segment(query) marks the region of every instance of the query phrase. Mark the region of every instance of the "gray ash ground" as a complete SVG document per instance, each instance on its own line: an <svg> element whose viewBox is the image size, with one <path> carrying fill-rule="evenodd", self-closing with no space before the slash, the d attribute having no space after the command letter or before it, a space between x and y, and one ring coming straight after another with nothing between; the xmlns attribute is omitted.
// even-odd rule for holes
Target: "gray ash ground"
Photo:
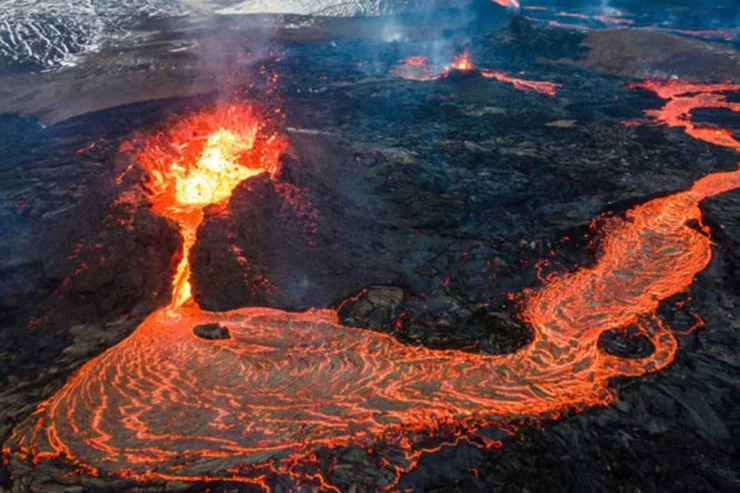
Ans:
<svg viewBox="0 0 740 493"><path fill-rule="evenodd" d="M235 91L188 97L139 102L81 115L43 129L31 116L7 115L0 118L3 216L1 223L0 438L58 388L75 368L128 335L148 312L165 303L181 240L174 225L150 213L142 189L143 176L132 172L121 185L114 182L129 162L115 152L123 140L169 116L234 98L252 98L285 111L284 130L290 141L277 184L260 175L241 184L224 207L209 207L192 254L195 300L212 311L259 304L297 311L311 307L337 307L343 323L394 334L405 343L495 353L513 352L532 337L507 295L538 285L536 262L549 257L554 270L589 264L595 260L588 224L603 211L620 211L659 195L681 190L706 173L736 168L738 154L692 139L677 129L621 125L662 104L655 96L622 87L631 80L586 69L577 63L586 53L584 34L537 27L518 19L509 25L499 21L449 34L450 52L467 44L478 66L527 73L522 77L564 84L556 98L526 93L478 76L432 82L403 81L388 75L398 59L431 49L422 37L394 43L343 35L330 43L331 33L305 32L312 42L274 39L274 55L225 71ZM415 491L740 491L737 442L740 436L740 190L706 200L702 205L716 244L711 265L699 275L689 294L664 303L660 314L678 331L690 328L699 314L707 325L683 338L674 364L655 375L613 381L620 398L613 406L571 413L554 422L533 423L505 440L501 449L483 450L464 444L427 455L397 486ZM10 491L243 490L236 484L138 483L73 474L64 464L44 462L35 467L13 459L0 470L0 487ZM389 478L363 450L348 448L323 450L327 478L343 491L374 491ZM152 58L165 57L166 73L128 66L125 73L170 81L190 77L193 60L173 60L150 47ZM601 341L605 350L632 356L645 349L636 341L616 336ZM89 85L107 77L110 59L104 54L82 70ZM701 119L740 129L740 124L724 113L704 112ZM281 75L275 91L243 81L260 81L274 71ZM274 478L274 491L290 491L290 481ZM219 40L218 33L202 30L190 35ZM232 246L248 261L239 263ZM230 50L245 49L240 39Z"/></svg>

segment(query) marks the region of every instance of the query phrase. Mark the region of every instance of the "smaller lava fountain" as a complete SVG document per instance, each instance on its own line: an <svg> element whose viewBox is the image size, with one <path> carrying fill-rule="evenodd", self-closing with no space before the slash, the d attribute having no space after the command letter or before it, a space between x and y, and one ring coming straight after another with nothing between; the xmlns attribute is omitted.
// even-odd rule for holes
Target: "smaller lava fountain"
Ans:
<svg viewBox="0 0 740 493"><path fill-rule="evenodd" d="M469 52L466 48L461 54L454 58L450 70L454 70L462 72L466 72L474 70L476 67L471 61Z"/></svg>
<svg viewBox="0 0 740 493"><path fill-rule="evenodd" d="M421 81L432 81L450 77L456 74L466 76L478 76L511 85L516 89L525 92L532 91L542 95L555 96L560 84L547 81L533 81L513 76L506 72L477 67L472 61L467 49L453 59L452 63L446 66L441 66L430 64L426 56L411 56L399 61L393 72L397 76L406 80Z"/></svg>

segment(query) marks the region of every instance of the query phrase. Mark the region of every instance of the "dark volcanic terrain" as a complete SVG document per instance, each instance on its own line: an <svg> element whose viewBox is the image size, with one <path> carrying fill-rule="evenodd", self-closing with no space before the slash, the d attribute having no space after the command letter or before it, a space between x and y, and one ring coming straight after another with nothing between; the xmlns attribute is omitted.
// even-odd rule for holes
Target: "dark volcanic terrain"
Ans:
<svg viewBox="0 0 740 493"><path fill-rule="evenodd" d="M494 354L509 353L527 344L531 334L512 295L540 285L538 266L547 258L546 273L594 263L600 238L588 225L602 213L618 213L653 198L689 188L699 178L713 172L738 169L738 152L694 139L681 129L649 125L643 111L663 106L658 96L625 85L651 75L699 81L740 81L737 50L731 45L656 31L609 30L589 33L536 24L491 5L474 5L467 10L446 9L416 23L402 16L395 21L404 38L384 39L380 19L346 19L288 28L271 17L223 17L217 24L173 25L145 44L116 52L105 49L66 71L0 75L0 324L0 437L1 441L83 363L130 335L146 315L166 304L182 241L175 223L152 213L146 194L146 176L138 167L119 180L132 158L117 152L122 142L172 116L230 101L254 100L270 111L279 110L279 124L289 143L277 181L263 174L242 182L226 202L207 208L191 255L194 299L211 312L258 305L297 311L337 307L341 323L392 334L405 344ZM482 449L463 443L424 455L416 468L400 477L400 491L740 491L740 358L740 189L705 200L701 205L714 242L713 259L687 292L661 304L660 316L680 335L677 357L667 369L638 378L613 380L619 402L528 425L511 436L492 429L502 448ZM140 482L88 476L60 460L33 464L10 455L0 469L1 491L240 491L237 483ZM555 97L526 91L476 75L458 75L427 82L400 79L393 71L399 60L419 54L450 60L465 47L476 66L509 72L524 79L560 83ZM327 448L319 453L324 477L342 491L375 491L390 474L361 448ZM694 113L696 120L740 134L740 113L710 109ZM630 338L604 337L603 350L633 358L646 348ZM275 492L292 491L289 478L270 478ZM219 327L206 327L201 338L229 338ZM690 332L699 317L705 324Z"/></svg>

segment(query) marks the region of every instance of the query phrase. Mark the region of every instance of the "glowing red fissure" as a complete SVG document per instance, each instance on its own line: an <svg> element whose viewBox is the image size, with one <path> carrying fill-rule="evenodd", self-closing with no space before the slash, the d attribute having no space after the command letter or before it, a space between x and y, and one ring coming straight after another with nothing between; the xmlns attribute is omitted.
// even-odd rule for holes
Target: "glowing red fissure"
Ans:
<svg viewBox="0 0 740 493"><path fill-rule="evenodd" d="M241 481L268 489L267 474L287 474L300 484L318 484L322 489L339 491L317 473L299 473L296 464L313 462L313 451L326 447L373 444L378 438L399 448L407 455L405 464L392 466L398 474L415 466L423 450L415 439L444 431L453 443L490 423L513 430L515 420L551 417L564 410L609 403L616 399L607 382L616 375L637 376L663 368L673 360L678 345L673 332L656 317L659 301L687 290L695 277L711 260L711 244L707 229L694 227L701 222L701 200L740 187L740 171L709 174L681 193L655 199L629 210L624 217L604 219L602 250L594 266L548 277L542 287L522 294L522 317L534 330L534 341L514 355L494 356L408 346L380 333L341 326L331 309L294 313L265 308L247 308L221 313L204 312L192 302L174 303L152 314L130 337L86 364L24 423L14 430L3 451L40 460L61 457L92 474L105 473L142 480ZM739 90L738 86L646 81L634 86L649 89L668 100L663 108L649 112L657 123L680 127L697 138L740 150L740 143L725 132L703 129L690 122L690 110L704 104L739 111L720 92ZM639 327L655 346L654 354L642 359L621 359L598 350L597 341L602 331L632 325ZM207 341L194 337L193 326L216 322L230 329L231 340ZM151 137L147 149L160 149L157 138ZM165 182L159 193L174 189ZM274 134L272 142L284 142ZM273 156L272 150L257 155Z"/></svg>

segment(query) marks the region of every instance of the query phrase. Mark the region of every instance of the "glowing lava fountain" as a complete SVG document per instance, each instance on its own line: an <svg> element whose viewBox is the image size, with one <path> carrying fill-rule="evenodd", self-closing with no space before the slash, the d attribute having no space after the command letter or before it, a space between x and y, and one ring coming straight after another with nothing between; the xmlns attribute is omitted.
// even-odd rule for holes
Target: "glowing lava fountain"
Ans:
<svg viewBox="0 0 740 493"><path fill-rule="evenodd" d="M173 284L172 305L178 307L191 298L189 252L195 241L196 230L202 219L204 206L220 202L230 197L234 188L245 179L266 172L273 175L278 171L279 155L286 147L286 141L273 131L267 130L254 107L247 105L232 105L211 113L199 113L176 123L171 127L149 136L142 149L137 152L137 161L148 171L151 178L150 189L154 212L173 220L179 225L183 239L182 257Z"/></svg>
<svg viewBox="0 0 740 493"><path fill-rule="evenodd" d="M512 85L515 89L525 92L533 91L542 95L555 96L560 84L547 81L533 81L513 76L506 72L477 67L471 60L469 50L464 50L461 54L453 58L452 64L442 67L430 65L427 58L423 56L412 56L399 60L393 72L396 76L407 80L420 81L433 81L449 77L452 73L477 74L488 79L492 79L502 83Z"/></svg>
<svg viewBox="0 0 740 493"><path fill-rule="evenodd" d="M616 398L607 381L618 375L636 376L661 369L672 361L678 344L672 331L656 317L659 301L687 290L695 277L711 260L711 243L705 227L694 227L701 222L700 201L740 186L740 171L709 174L688 190L653 200L603 222L601 252L595 265L548 278L543 287L524 294L522 317L534 328L534 342L513 355L494 356L407 346L387 335L338 325L335 312L326 309L294 314L268 308L246 308L223 313L205 312L187 300L186 273L175 279L172 305L153 313L129 338L89 362L14 432L4 451L38 460L60 458L91 473L114 475L142 480L241 481L269 489L269 474L289 475L299 485L311 484L336 491L319 472L313 453L321 448L354 445L375 448L379 441L404 452L402 463L391 466L397 474L413 467L424 450L421 440L435 436L453 441L472 436L479 427L493 424L513 430L514 420L554 417L563 410L608 403ZM178 221L187 237L200 219L199 206L226 198L237 181L262 170L273 170L285 141L265 128L252 110L235 107L221 115L199 114L149 138L139 159L151 173L154 209ZM700 139L708 135L689 121L691 109L705 103L735 109L719 92L738 88L649 82L642 85L669 99L665 107L650 114L664 124L681 126ZM637 325L656 347L652 355L639 359L624 359L599 351L596 341L605 330ZM194 336L193 327L213 322L229 329L231 338L209 342ZM739 143L726 133L713 131L708 140L740 149Z"/></svg>

